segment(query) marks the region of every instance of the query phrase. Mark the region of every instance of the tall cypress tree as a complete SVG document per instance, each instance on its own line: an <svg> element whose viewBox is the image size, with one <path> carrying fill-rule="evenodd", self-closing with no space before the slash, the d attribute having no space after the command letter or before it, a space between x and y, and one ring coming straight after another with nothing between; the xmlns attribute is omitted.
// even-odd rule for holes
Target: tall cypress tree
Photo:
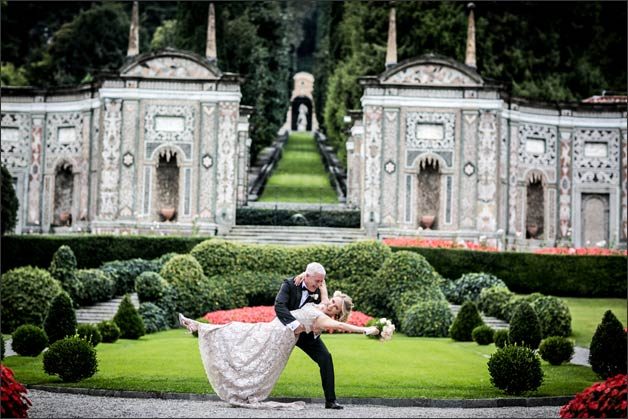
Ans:
<svg viewBox="0 0 628 419"><path fill-rule="evenodd" d="M597 326L595 334L593 335L590 348L589 361L594 372L604 379L611 377L617 374L626 374L627 370L627 360L626 356L627 348L627 336L621 323L611 310L607 310L604 315L601 323Z"/></svg>

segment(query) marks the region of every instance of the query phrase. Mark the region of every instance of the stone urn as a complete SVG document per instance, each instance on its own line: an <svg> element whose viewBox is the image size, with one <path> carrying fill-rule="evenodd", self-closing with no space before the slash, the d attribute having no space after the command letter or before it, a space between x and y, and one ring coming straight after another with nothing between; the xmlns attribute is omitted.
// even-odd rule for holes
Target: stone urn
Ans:
<svg viewBox="0 0 628 419"><path fill-rule="evenodd" d="M533 224L529 224L527 227L527 231L531 239L532 238L536 238L536 236L538 233L538 225L534 223Z"/></svg>
<svg viewBox="0 0 628 419"><path fill-rule="evenodd" d="M429 230L433 224L435 219L435 215L428 215L430 214L421 216L420 222L424 229Z"/></svg>
<svg viewBox="0 0 628 419"><path fill-rule="evenodd" d="M174 216L176 211L174 207L163 207L159 210L162 217L163 217L165 221L170 221L172 220Z"/></svg>
<svg viewBox="0 0 628 419"><path fill-rule="evenodd" d="M71 218L71 213L68 211L61 211L59 214L59 219L62 226L68 226Z"/></svg>

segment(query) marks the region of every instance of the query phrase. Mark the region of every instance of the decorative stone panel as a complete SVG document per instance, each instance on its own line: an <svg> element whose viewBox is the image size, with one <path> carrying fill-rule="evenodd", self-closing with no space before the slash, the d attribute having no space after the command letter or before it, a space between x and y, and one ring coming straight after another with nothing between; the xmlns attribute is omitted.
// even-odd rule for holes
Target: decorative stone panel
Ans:
<svg viewBox="0 0 628 419"><path fill-rule="evenodd" d="M518 232L522 232L520 226L522 222L518 215L519 214L517 210L519 202L518 199L519 197L517 181L518 165L518 153L519 145L518 128L516 124L512 124L510 128L510 149L508 183L509 189L508 196L509 200L508 217L508 233L514 235Z"/></svg>
<svg viewBox="0 0 628 419"><path fill-rule="evenodd" d="M428 150L432 151L439 150L445 150L449 151L453 150L455 139L455 113L429 112L409 112L406 118L406 150Z"/></svg>
<svg viewBox="0 0 628 419"><path fill-rule="evenodd" d="M134 155L136 151L137 137L138 130L137 127L139 112L139 104L135 101L124 101L123 106L122 136L121 140L122 165L120 169L120 192L119 199L120 217L125 218L132 218L135 214L136 210L135 206L136 188L136 165L134 165Z"/></svg>
<svg viewBox="0 0 628 419"><path fill-rule="evenodd" d="M192 159L195 124L195 108L191 105L172 105L150 104L145 107L144 125L145 159L150 160L154 157L153 152L163 144L172 143L186 143L184 144L177 144L185 154L183 158L188 161Z"/></svg>
<svg viewBox="0 0 628 419"><path fill-rule="evenodd" d="M622 150L621 167L622 175L621 198L621 239L625 241L628 239L628 163L628 139L626 130L622 130Z"/></svg>
<svg viewBox="0 0 628 419"><path fill-rule="evenodd" d="M75 112L73 113L48 113L46 120L46 171L50 173L55 170L55 166L58 160L71 158L77 166L73 167L73 171L79 171L81 168L80 161L83 157L82 153L83 147L83 131L84 117L81 113Z"/></svg>
<svg viewBox="0 0 628 419"><path fill-rule="evenodd" d="M619 185L619 180L620 172L619 168L620 156L620 147L619 130L605 129L577 129L574 133L575 137L574 142L574 181L578 183L597 183L615 185ZM588 153L589 145L598 145L605 149L605 153L601 154L599 152L600 147L592 148L596 153Z"/></svg>
<svg viewBox="0 0 628 419"><path fill-rule="evenodd" d="M399 123L399 110L385 110L383 152L383 160L391 163L397 157L398 151ZM383 224L390 225L394 224L397 220L396 214L397 200L397 183L398 177L394 174L394 167L392 172L388 172L391 166L388 163L386 172L391 175L384 176L382 180L382 189L390 192L386 200L382 201L382 220Z"/></svg>
<svg viewBox="0 0 628 419"><path fill-rule="evenodd" d="M30 119L30 115L22 113L2 113L1 120L1 133L2 139L0 145L2 163L8 168L20 168L24 169L28 167L30 158L30 134L31 128Z"/></svg>
<svg viewBox="0 0 628 419"><path fill-rule="evenodd" d="M42 180L42 155L43 125L43 116L34 116L32 120L31 143L31 163L29 173L28 218L27 216L28 223L38 225L40 224L40 196Z"/></svg>
<svg viewBox="0 0 628 419"><path fill-rule="evenodd" d="M122 104L120 100L112 99L105 99L103 121L102 156L101 162L100 203L99 214L101 219L113 219L117 217L118 209L119 176L121 136L121 124L122 120L121 109Z"/></svg>
<svg viewBox="0 0 628 419"><path fill-rule="evenodd" d="M557 129L553 126L549 126L533 124L524 124L519 127L519 147L518 151L520 164L519 179L525 178L525 172L531 169L539 169L548 175L548 182L552 183L556 181L555 170L557 163ZM542 149L536 149L541 147L542 143Z"/></svg>
<svg viewBox="0 0 628 419"><path fill-rule="evenodd" d="M561 131L560 136L560 171L558 187L559 189L559 218L560 238L568 238L571 225L571 220L572 170L572 160L571 155L572 149L571 145L572 135L572 131Z"/></svg>
<svg viewBox="0 0 628 419"><path fill-rule="evenodd" d="M219 224L230 225L235 223L236 183L236 146L237 142L236 131L236 127L239 107L237 103L227 102L221 102L219 105L219 123L217 169L217 184L216 215L219 220Z"/></svg>
<svg viewBox="0 0 628 419"><path fill-rule="evenodd" d="M476 143L478 128L478 115L477 111L471 111L469 112L463 112L463 135L462 154L464 161L466 161L464 169L466 176L461 176L460 181L460 205L459 209L460 219L460 227L464 229L472 229L476 228L476 205L477 183L477 170L469 171L468 163L477 161L477 147Z"/></svg>
<svg viewBox="0 0 628 419"><path fill-rule="evenodd" d="M497 206L496 196L497 190L497 120L495 112L485 111L480 112L480 118L478 130L478 200L477 204L478 224L478 230L485 232L492 232L496 230Z"/></svg>
<svg viewBox="0 0 628 419"><path fill-rule="evenodd" d="M394 74L385 80L384 83L423 85L450 86L454 85L463 86L470 86L479 84L468 76L450 67L436 64L420 64L422 65L413 66L406 68Z"/></svg>
<svg viewBox="0 0 628 419"><path fill-rule="evenodd" d="M367 106L364 111L365 125L365 136L364 140L365 156L364 191L363 220L365 224L379 224L381 219L380 206L381 186L380 188L381 174L382 134L383 116L383 111L382 107Z"/></svg>
<svg viewBox="0 0 628 419"><path fill-rule="evenodd" d="M215 175L215 162L212 156L214 155L216 147L216 135L215 131L217 113L215 105L203 104L201 113L202 123L201 152L204 156L201 161L203 167L199 172L198 186L199 194L199 216L204 219L208 220L212 220L214 216L213 205L213 197L215 193L214 183Z"/></svg>

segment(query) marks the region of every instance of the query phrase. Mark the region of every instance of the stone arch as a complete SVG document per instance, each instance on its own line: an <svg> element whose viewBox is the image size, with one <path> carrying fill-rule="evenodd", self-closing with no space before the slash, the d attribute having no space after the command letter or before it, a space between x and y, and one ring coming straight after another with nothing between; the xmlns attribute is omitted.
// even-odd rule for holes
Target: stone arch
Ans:
<svg viewBox="0 0 628 419"><path fill-rule="evenodd" d="M525 190L526 194L525 205L525 225L526 229L525 233L527 239L538 239L544 237L547 230L546 226L547 222L552 220L546 220L545 211L547 204L546 192L547 190L547 176L543 171L536 169L530 169L525 175Z"/></svg>
<svg viewBox="0 0 628 419"><path fill-rule="evenodd" d="M157 212L153 214L158 221L174 221L178 220L179 205L181 201L180 192L181 164L185 155L183 151L180 147L170 144L166 144L157 148L154 152L151 159L154 163L155 174L152 189L153 204L152 206Z"/></svg>
<svg viewBox="0 0 628 419"><path fill-rule="evenodd" d="M76 175L80 169L72 158L58 158L53 167L53 186L52 209L52 224L58 226L72 226L75 203L74 197L76 189L79 185L76 184Z"/></svg>
<svg viewBox="0 0 628 419"><path fill-rule="evenodd" d="M443 168L447 167L443 158L433 153L426 153L417 157L414 161L412 166L416 175L416 195L415 206L417 217L417 227L433 229L437 229L441 223L440 217L441 211L441 179Z"/></svg>
<svg viewBox="0 0 628 419"><path fill-rule="evenodd" d="M175 144L167 143L169 144L162 144L153 151L150 156L150 160L157 164L161 155L167 156L166 157L175 155L179 156L176 160L179 167L182 161L188 158L186 155L184 150L179 146Z"/></svg>
<svg viewBox="0 0 628 419"><path fill-rule="evenodd" d="M418 155L410 164L411 169L417 173L418 173L428 165L431 165L438 168L440 174L449 169L446 160L441 156L434 153L429 152Z"/></svg>

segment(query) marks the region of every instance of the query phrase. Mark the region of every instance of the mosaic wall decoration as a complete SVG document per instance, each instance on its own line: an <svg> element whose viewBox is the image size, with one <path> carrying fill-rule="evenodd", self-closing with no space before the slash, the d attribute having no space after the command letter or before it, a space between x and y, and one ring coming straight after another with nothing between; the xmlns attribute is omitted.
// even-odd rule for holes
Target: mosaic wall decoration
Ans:
<svg viewBox="0 0 628 419"><path fill-rule="evenodd" d="M571 183L572 173L571 169L572 165L571 153L572 151L571 141L572 142L572 131L561 131L560 136L561 140L560 145L560 158L559 193L559 218L560 238L568 238L571 226L571 207L572 181Z"/></svg>
<svg viewBox="0 0 628 419"><path fill-rule="evenodd" d="M478 116L477 112L463 112L462 125L463 123L463 135L462 156L467 162L464 168L466 176L460 177L460 204L459 208L460 222L460 227L464 229L472 229L476 228L476 204L477 182L477 170L469 170L469 162L475 162L477 158L476 143L476 138L478 130Z"/></svg>
<svg viewBox="0 0 628 419"><path fill-rule="evenodd" d="M135 210L135 199L136 193L135 189L136 181L136 168L134 164L134 154L136 150L137 138L137 124L139 113L139 104L135 101L125 101L123 105L122 142L121 154L123 152L122 162L123 164L120 170L120 193L119 197L120 217L130 218L134 216Z"/></svg>
<svg viewBox="0 0 628 419"><path fill-rule="evenodd" d="M620 140L619 135L619 130L589 129L576 129L574 132L574 181L578 183L597 183L615 185L619 185ZM598 151L601 149L607 150L603 154ZM587 153L588 149L596 152L594 153ZM597 144L597 147L590 147Z"/></svg>
<svg viewBox="0 0 628 419"><path fill-rule="evenodd" d="M622 155L621 162L622 174L621 197L621 222L620 233L622 240L628 240L628 166L628 133L626 130L622 130Z"/></svg>
<svg viewBox="0 0 628 419"><path fill-rule="evenodd" d="M510 153L509 160L510 168L508 176L508 193L509 197L508 220L508 234L512 235L521 234L522 232L520 226L522 222L520 218L518 218L518 212L517 210L519 202L518 183L518 153L519 145L518 128L516 124L511 124L510 131Z"/></svg>
<svg viewBox="0 0 628 419"><path fill-rule="evenodd" d="M391 162L397 157L398 149L399 123L399 110L386 110L384 113L385 117L384 122L383 158L383 160ZM391 192L389 196L382 203L382 222L385 224L394 224L397 220L396 212L397 202L397 186L398 176L384 176L382 180L382 189ZM390 165L387 165L387 166L390 171Z"/></svg>
<svg viewBox="0 0 628 419"><path fill-rule="evenodd" d="M0 142L1 158L2 163L8 168L19 168L24 169L28 167L30 158L30 115L23 113L2 113L1 120L1 131L2 141Z"/></svg>
<svg viewBox="0 0 628 419"><path fill-rule="evenodd" d="M430 112L408 112L406 119L406 150L453 150L455 139L455 113ZM407 162L411 165L413 162Z"/></svg>
<svg viewBox="0 0 628 419"><path fill-rule="evenodd" d="M497 202L496 198L497 190L497 120L495 112L483 111L480 114L480 119L478 129L478 154L477 159L478 165L477 188L478 200L477 204L478 218L478 230L485 232L491 232L496 230L497 224Z"/></svg>
<svg viewBox="0 0 628 419"><path fill-rule="evenodd" d="M29 177L28 214L28 223L38 225L40 224L40 195L42 179L42 160L43 122L43 117L39 116L34 116L32 120L31 151L31 165L29 171Z"/></svg>
<svg viewBox="0 0 628 419"><path fill-rule="evenodd" d="M101 173L99 215L101 219L113 219L117 217L118 209L119 176L120 156L121 130L122 116L121 112L122 101L114 99L105 99L103 121L102 155L101 162Z"/></svg>
<svg viewBox="0 0 628 419"><path fill-rule="evenodd" d="M364 113L365 135L364 141L365 153L365 167L363 197L364 201L362 211L362 216L365 223L379 223L381 215L380 212L380 201L381 191L380 187L381 175L381 165L382 141L383 109L379 107L366 106Z"/></svg>
<svg viewBox="0 0 628 419"><path fill-rule="evenodd" d="M216 106L204 104L202 107L202 121L201 151L204 155L201 161L203 169L199 171L199 214L201 218L208 219L212 219L213 215L212 200L214 193L214 171L215 164L213 156L215 152L216 144L215 124L216 114Z"/></svg>
<svg viewBox="0 0 628 419"><path fill-rule="evenodd" d="M227 223L235 223L235 206L236 198L235 194L236 176L236 149L237 139L236 126L238 115L238 104L230 102L221 102L218 109L219 115L218 151L217 164L217 180L216 215L223 221Z"/></svg>
<svg viewBox="0 0 628 419"><path fill-rule="evenodd" d="M450 67L436 64L425 64L409 67L394 74L383 82L388 83L412 84L425 85L475 85L479 84L466 75Z"/></svg>

